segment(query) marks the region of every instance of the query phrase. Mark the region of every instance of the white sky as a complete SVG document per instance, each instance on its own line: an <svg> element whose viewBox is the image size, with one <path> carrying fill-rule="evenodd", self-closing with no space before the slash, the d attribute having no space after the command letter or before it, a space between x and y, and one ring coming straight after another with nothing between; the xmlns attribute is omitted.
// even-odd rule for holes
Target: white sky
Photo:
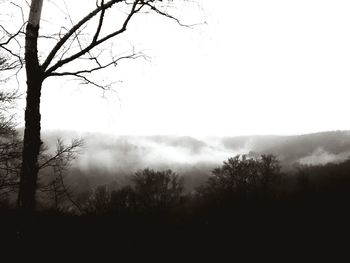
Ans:
<svg viewBox="0 0 350 263"><path fill-rule="evenodd" d="M350 83L350 0L224 0L220 1L198 0L201 8L191 5L187 12L182 12L180 16L183 22L200 22L205 20L207 24L188 29L164 18L142 16L130 24L129 31L121 40L152 57L149 63L141 59L121 63L108 78L123 81L115 85L115 92L106 93L106 99L95 87L77 86L77 82L52 80L45 82L42 100L42 129L64 129L122 134L136 134L140 135L163 134L202 136L209 135L288 134L296 134L339 129L350 129L349 115L350 111L349 95ZM85 15L81 4L84 0L72 13L78 18ZM96 0L91 0L92 6Z"/></svg>

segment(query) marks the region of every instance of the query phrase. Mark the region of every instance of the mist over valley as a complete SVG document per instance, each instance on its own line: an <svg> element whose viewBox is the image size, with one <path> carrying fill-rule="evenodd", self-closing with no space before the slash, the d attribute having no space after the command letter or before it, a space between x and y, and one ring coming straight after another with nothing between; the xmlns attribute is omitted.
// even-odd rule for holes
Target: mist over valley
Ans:
<svg viewBox="0 0 350 263"><path fill-rule="evenodd" d="M200 185L210 176L213 169L219 166L228 158L245 154L249 157L257 157L263 154L271 154L276 155L280 162L283 171L290 171L301 165L322 165L328 163L337 163L347 160L350 155L350 131L333 131L302 135L286 136L263 135L259 136L215 137L198 138L187 136L122 136L94 133L81 133L69 131L43 131L43 139L50 151L54 151L57 139L62 137L67 144L71 139L80 138L84 139L84 146L69 170L70 180L76 181L79 174L89 182L90 187L115 182L116 187L129 183L129 177L139 170L147 168L158 170L170 169L184 177L186 190L190 190Z"/></svg>

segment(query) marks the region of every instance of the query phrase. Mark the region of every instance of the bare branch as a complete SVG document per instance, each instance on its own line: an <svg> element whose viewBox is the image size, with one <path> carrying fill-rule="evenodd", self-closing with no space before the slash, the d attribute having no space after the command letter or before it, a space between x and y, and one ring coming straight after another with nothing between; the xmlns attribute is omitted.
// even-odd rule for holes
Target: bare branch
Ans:
<svg viewBox="0 0 350 263"><path fill-rule="evenodd" d="M119 2L122 2L122 0L110 0L110 1L103 5L99 6L97 6L97 8L82 19L67 32L55 46L51 51L42 66L43 70L46 70L55 56L56 54L71 36L82 26L98 14L100 11L105 10L111 7L115 4Z"/></svg>
<svg viewBox="0 0 350 263"><path fill-rule="evenodd" d="M21 51L21 44L20 44L18 39L17 38L19 35L23 33L23 29L25 25L25 23L23 23L19 29L14 33L10 33L4 26L0 25L0 29L9 37L4 42L0 42L0 50L2 49L3 50L12 57L14 57L16 61L8 62L6 63L5 67L0 68L3 71L8 71L16 69L19 69L13 74L17 76L18 72L23 68L24 64L23 59L20 54L20 51L18 53L17 53L7 46L13 41L15 41ZM11 77L9 77L4 80L6 80Z"/></svg>
<svg viewBox="0 0 350 263"><path fill-rule="evenodd" d="M23 23L19 30L15 33L13 33L13 34L8 31L1 25L0 24L0 28L10 37L5 41L6 42L0 43L0 47L5 47L3 46L7 45L19 35L22 31L25 25L25 23Z"/></svg>
<svg viewBox="0 0 350 263"><path fill-rule="evenodd" d="M82 74L86 74L101 70L106 68L112 66L112 65L117 66L118 62L125 59L136 59L142 57L146 57L141 53L133 53L133 54L125 56L119 57L116 59L113 58L111 62L108 63L103 65L98 65L100 66L89 69L81 70L73 72L54 72L49 75L51 76L78 76ZM96 59L94 58L93 58L91 59Z"/></svg>
<svg viewBox="0 0 350 263"><path fill-rule="evenodd" d="M63 144L62 140L58 139L57 143L57 147L56 154L50 157L46 160L40 165L39 164L39 169L42 169L49 166L52 166L54 161L65 156L66 162L70 162L72 160L76 158L76 154L79 153L79 149L84 146L84 141L81 139L76 139L72 141L70 145L66 146Z"/></svg>
<svg viewBox="0 0 350 263"><path fill-rule="evenodd" d="M104 19L104 17L106 9L102 9L100 16L99 23L97 29L93 38L92 42L96 42L98 38L101 31ZM103 6L104 4L104 0L101 0L101 5L99 6Z"/></svg>
<svg viewBox="0 0 350 263"><path fill-rule="evenodd" d="M23 8L17 4L13 2L10 3L20 9L21 14L22 18L22 23L25 24L25 17L24 19L25 16L24 15Z"/></svg>
<svg viewBox="0 0 350 263"><path fill-rule="evenodd" d="M171 19L175 21L177 21L175 22L181 26L186 27L190 27L194 25L188 25L181 23L181 21L177 18L165 12L164 12L157 8L153 5L149 3L150 1L146 2L145 1L145 5L149 7L150 7L150 9L161 15Z"/></svg>
<svg viewBox="0 0 350 263"><path fill-rule="evenodd" d="M59 201L62 197L66 197L69 201L71 203L76 207L78 211L82 214L84 213L82 206L77 202L73 199L68 187L66 185L64 181L64 173L71 161L75 159L80 150L84 143L82 139L76 139L72 141L70 145L65 145L61 139L58 139L56 146L56 153L52 156L49 155L49 157L44 163L40 165L39 169L42 169L46 167L50 167L53 168L53 178L47 183L39 186L39 191L49 194L53 194L54 199L56 208L59 208Z"/></svg>
<svg viewBox="0 0 350 263"><path fill-rule="evenodd" d="M145 3L140 0L135 0L132 6L131 10L125 20L122 26L119 30L117 30L98 40L94 40L86 47L75 54L65 59L59 61L54 65L50 68L46 70L45 74L45 78L49 76L56 70L66 64L82 56L87 53L95 47L120 34L124 32L125 31L130 20L135 13L139 12L144 5L144 4ZM115 3L120 1L110 1L110 2L105 4L105 6L109 4L111 2L114 2L111 6ZM137 7L139 3L143 3L138 8ZM44 62L43 67L45 70L45 64ZM73 31L72 34L74 33ZM63 42L62 45L64 44Z"/></svg>

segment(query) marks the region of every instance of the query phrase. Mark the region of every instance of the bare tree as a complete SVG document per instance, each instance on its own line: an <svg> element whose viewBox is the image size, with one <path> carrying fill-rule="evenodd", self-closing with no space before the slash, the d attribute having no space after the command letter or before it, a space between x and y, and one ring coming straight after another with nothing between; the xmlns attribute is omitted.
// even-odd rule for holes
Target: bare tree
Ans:
<svg viewBox="0 0 350 263"><path fill-rule="evenodd" d="M9 60L3 53L0 57L0 81L2 79L0 93L0 199L7 199L8 195L13 195L18 192L20 173L22 145L23 143L16 129L15 116L14 112L15 108L15 101L20 97L17 90L10 89L6 76L4 79L2 73L20 68L21 66L14 61ZM58 200L63 197L68 200L79 210L80 206L73 200L69 191L69 187L64 182L64 178L65 172L71 163L76 158L84 144L82 139L75 139L68 145L64 144L62 140L58 139L55 153L48 153L48 147L42 145L39 156L39 171L50 170L50 176L44 177L45 184L40 187L41 191L54 195L58 205Z"/></svg>
<svg viewBox="0 0 350 263"><path fill-rule="evenodd" d="M165 211L172 208L177 206L181 202L181 198L183 195L183 178L178 175L171 170L157 171L150 169L145 169L137 172L132 178L134 184L135 192L137 196L138 202L142 209L148 210L159 211Z"/></svg>
<svg viewBox="0 0 350 263"><path fill-rule="evenodd" d="M0 82L1 86L0 93L0 198L6 198L17 190L18 186L21 149L21 141L16 131L15 126L13 110L15 101L18 97L16 91L4 89L6 81L3 82ZM1 76L0 79L3 79L1 73L13 69L15 65L7 60L4 55L0 59L0 72Z"/></svg>
<svg viewBox="0 0 350 263"><path fill-rule="evenodd" d="M83 213L83 208L74 198L70 188L65 181L66 172L73 160L75 160L80 153L81 150L84 145L84 141L81 139L75 139L68 145L64 144L63 139L57 139L56 150L53 154L47 153L47 148L43 148L39 158L39 170L44 172L42 177L40 172L39 175L39 186L38 188L40 192L44 193L48 200L44 200L47 202L53 201L54 208L58 210L62 209L65 203L69 202L69 208L74 207L79 213ZM44 170L48 170L50 176L45 176Z"/></svg>
<svg viewBox="0 0 350 263"><path fill-rule="evenodd" d="M138 14L152 13L170 18L182 26L179 20L168 12L168 7L174 5L174 0L97 0L95 9L86 15L76 23L72 23L70 28L63 28L49 36L40 35L39 31L44 0L31 0L29 16L24 33L21 28L15 33L9 36L0 46L16 58L21 66L23 62L20 55L5 46L12 41L16 41L16 36L23 33L25 37L25 52L24 57L27 82L27 91L25 117L25 123L22 158L22 163L20 175L19 206L25 211L31 212L35 210L36 202L36 193L39 167L38 158L42 144L40 133L41 128L40 101L43 81L51 77L68 76L80 79L84 84L90 84L103 89L109 88L106 84L101 84L91 79L90 74L115 66L120 60L137 58L143 55L132 51L129 55L119 56L110 55L107 61L97 48L125 32L133 17ZM38 41L41 37L55 40L55 44L42 60L38 55ZM114 19L120 22L119 26L106 27L106 20L110 10L120 10L120 20ZM83 31L94 22L95 24L93 32L88 32L90 38L86 39ZM83 69L80 65L79 70L74 70L74 62L84 60ZM83 34L85 39L81 39ZM187 0L179 0L178 2Z"/></svg>
<svg viewBox="0 0 350 263"><path fill-rule="evenodd" d="M212 171L213 175L208 180L206 185L199 190L203 193L209 192L229 194L241 194L246 195L259 193L268 194L278 186L280 185L283 174L280 169L281 169L279 161L275 155L261 155L260 157L250 158L245 155L237 155L234 157L230 158L226 161L224 161L222 166L216 168Z"/></svg>

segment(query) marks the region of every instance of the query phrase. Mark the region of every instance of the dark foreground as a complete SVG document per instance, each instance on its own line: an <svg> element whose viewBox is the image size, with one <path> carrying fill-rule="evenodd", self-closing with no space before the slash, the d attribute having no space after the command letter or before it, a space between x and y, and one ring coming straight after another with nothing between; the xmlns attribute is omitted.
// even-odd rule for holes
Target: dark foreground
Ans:
<svg viewBox="0 0 350 263"><path fill-rule="evenodd" d="M349 205L345 203L341 206L328 203L317 206L298 205L294 204L285 205L265 206L248 206L230 211L218 211L214 214L202 213L188 215L164 214L129 216L112 214L76 216L53 212L39 212L29 218L21 215L15 210L1 211L1 246L4 252L14 251L13 258L24 255L28 256L43 257L48 253L54 258L67 259L74 256L79 258L102 259L108 255L113 257L116 262L120 259L132 261L137 259L143 262L147 260L166 262L174 260L179 262L191 260L197 262L205 259L214 262L226 262L222 258L236 259L255 262L265 260L284 262L313 262L323 259L329 262L338 262L338 258L345 256L349 253Z"/></svg>
<svg viewBox="0 0 350 263"><path fill-rule="evenodd" d="M56 259L79 262L91 261L102 262L170 262L203 262L272 262L349 262L350 234L350 160L340 164L315 167L307 167L295 175L288 176L281 173L276 159L272 156L262 156L262 159L232 158L213 171L213 176L194 193L184 193L180 178L170 171L155 171L146 169L137 173L133 179L133 185L110 191L105 187L96 188L81 206L81 214L64 212L59 206L54 209L42 208L30 216L22 214L17 210L4 207L0 209L0 247L2 255L9 254L12 262L18 257L41 259L50 262Z"/></svg>

